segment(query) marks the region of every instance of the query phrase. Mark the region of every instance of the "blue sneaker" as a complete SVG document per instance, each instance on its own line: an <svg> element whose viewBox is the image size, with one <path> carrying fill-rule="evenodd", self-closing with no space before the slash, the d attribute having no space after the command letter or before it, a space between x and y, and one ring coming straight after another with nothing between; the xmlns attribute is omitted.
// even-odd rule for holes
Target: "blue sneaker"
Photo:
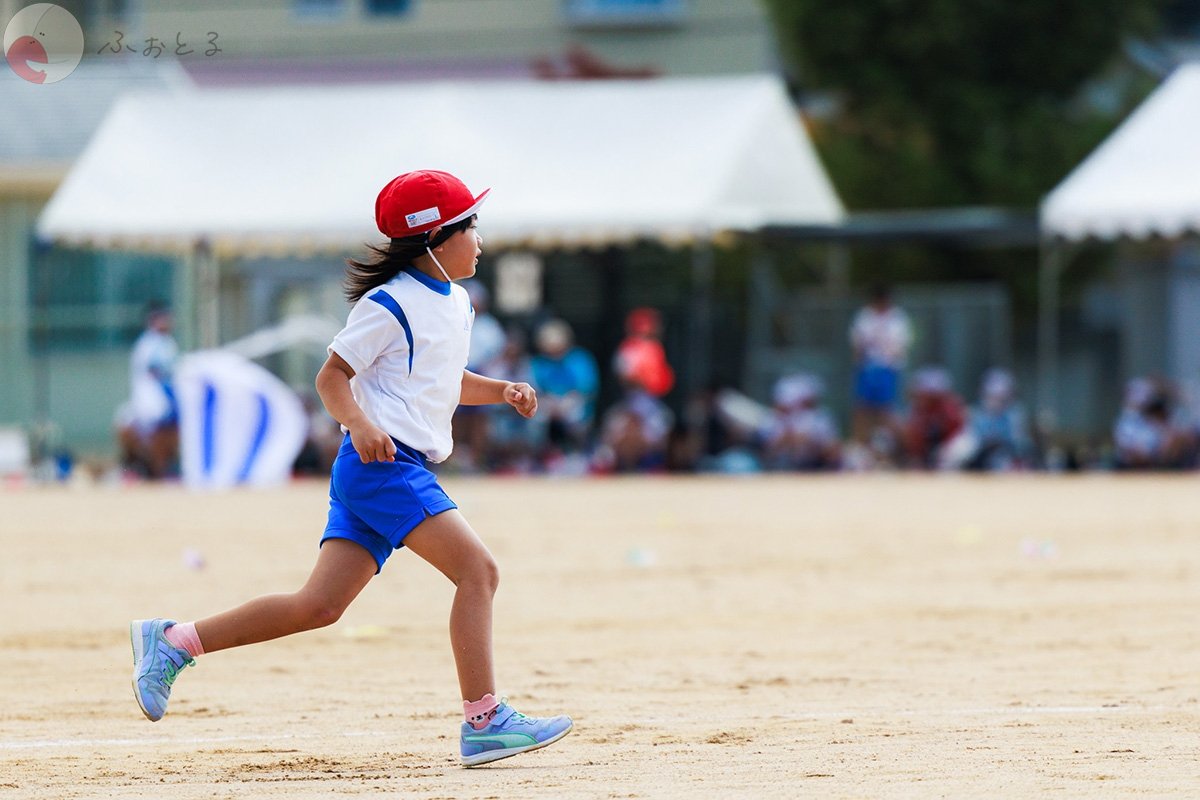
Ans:
<svg viewBox="0 0 1200 800"><path fill-rule="evenodd" d="M568 734L573 728L572 720L566 716L543 718L528 717L514 710L504 698L501 702L487 727L477 730L468 723L463 721L461 731L461 762L464 767L473 767L548 746Z"/></svg>
<svg viewBox="0 0 1200 800"><path fill-rule="evenodd" d="M180 671L187 666L194 665L195 661L185 650L174 647L164 636L164 631L176 623L172 620L158 618L150 620L136 620L130 623L130 633L134 659L132 683L135 696L145 716L151 721L158 721L165 713L172 685Z"/></svg>

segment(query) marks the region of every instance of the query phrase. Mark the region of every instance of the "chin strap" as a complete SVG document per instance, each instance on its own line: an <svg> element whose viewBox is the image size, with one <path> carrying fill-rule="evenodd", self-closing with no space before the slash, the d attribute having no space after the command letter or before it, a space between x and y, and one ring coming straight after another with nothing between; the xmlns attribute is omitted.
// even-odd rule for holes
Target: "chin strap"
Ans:
<svg viewBox="0 0 1200 800"><path fill-rule="evenodd" d="M427 245L426 250L429 255L447 282L452 282L450 278L430 248Z"/></svg>

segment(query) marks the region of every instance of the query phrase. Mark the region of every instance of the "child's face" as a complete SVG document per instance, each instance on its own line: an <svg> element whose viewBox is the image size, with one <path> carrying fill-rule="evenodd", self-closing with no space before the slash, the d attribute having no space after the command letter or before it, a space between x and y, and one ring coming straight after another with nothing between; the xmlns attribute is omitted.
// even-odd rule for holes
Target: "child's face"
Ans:
<svg viewBox="0 0 1200 800"><path fill-rule="evenodd" d="M481 253L482 238L478 234L476 223L472 222L470 226L464 230L454 234L436 249L439 260L449 276L453 279L471 278L475 273L478 257Z"/></svg>

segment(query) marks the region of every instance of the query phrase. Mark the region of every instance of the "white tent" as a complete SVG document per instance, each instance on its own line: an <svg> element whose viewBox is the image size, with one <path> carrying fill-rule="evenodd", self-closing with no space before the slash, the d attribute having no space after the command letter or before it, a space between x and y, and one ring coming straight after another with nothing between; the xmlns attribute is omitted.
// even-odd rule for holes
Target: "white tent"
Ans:
<svg viewBox="0 0 1200 800"><path fill-rule="evenodd" d="M116 106L38 220L39 236L75 245L185 252L205 240L217 256L349 248L377 239L372 209L377 191L396 174L418 168L447 168L476 189L494 187L479 223L486 243L500 244L600 243L643 237L688 241L724 231L752 231L768 224L837 224L844 211L780 82L771 76L580 82L487 82L187 91L127 96Z"/></svg>
<svg viewBox="0 0 1200 800"><path fill-rule="evenodd" d="M1190 231L1200 231L1200 63L1181 66L1111 134L1103 143L1042 201L1040 215L1044 235L1066 239L1173 236Z"/></svg>
<svg viewBox="0 0 1200 800"><path fill-rule="evenodd" d="M1045 422L1052 423L1058 394L1058 302L1060 278L1078 241L1093 239L1172 237L1200 231L1200 63L1181 66L1043 200L1039 213L1043 242L1039 279L1039 326L1038 363L1040 404Z"/></svg>

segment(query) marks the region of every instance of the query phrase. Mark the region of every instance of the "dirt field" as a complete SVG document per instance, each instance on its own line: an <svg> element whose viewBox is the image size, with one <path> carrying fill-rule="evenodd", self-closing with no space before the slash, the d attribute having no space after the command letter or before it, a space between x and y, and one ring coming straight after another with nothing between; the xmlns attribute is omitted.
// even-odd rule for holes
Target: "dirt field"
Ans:
<svg viewBox="0 0 1200 800"><path fill-rule="evenodd" d="M206 656L179 678L167 717L156 725L143 720L130 691L129 618L161 615L192 620L257 594L296 588L311 567L324 518L325 485L306 482L276 492L193 495L176 488L0 490L0 798L314 798L387 792L414 798L865 797L1198 796L1200 773L1200 478L988 478L882 477L561 481L449 480L446 486L500 559L503 578L497 602L497 659L501 689L528 714L571 713L576 732L551 748L472 771L457 767L457 693L445 630L452 587L411 553L400 552L336 626L282 641ZM204 554L204 570L185 565L185 547Z"/></svg>

